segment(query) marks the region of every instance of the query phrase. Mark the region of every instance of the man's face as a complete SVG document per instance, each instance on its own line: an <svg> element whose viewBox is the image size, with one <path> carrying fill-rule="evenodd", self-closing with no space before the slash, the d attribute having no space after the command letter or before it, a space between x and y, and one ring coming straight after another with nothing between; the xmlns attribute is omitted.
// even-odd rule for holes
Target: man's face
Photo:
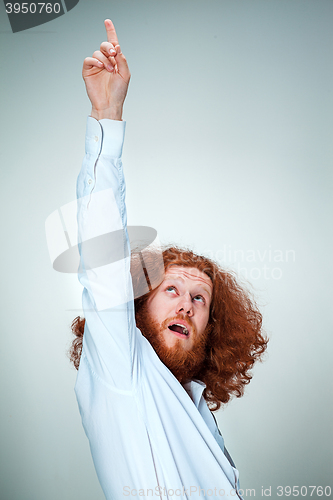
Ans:
<svg viewBox="0 0 333 500"><path fill-rule="evenodd" d="M170 348L177 346L186 351L191 350L194 345L203 334L208 323L212 293L212 283L208 275L197 269L178 266L172 266L167 269L164 280L153 295L148 300L147 305L147 309L151 318L161 326L161 332L166 346Z"/></svg>
<svg viewBox="0 0 333 500"><path fill-rule="evenodd" d="M147 338L162 361L181 382L191 378L200 367L205 358L205 349L207 337L210 331L208 324L213 287L210 277L198 269L179 266L170 266L167 270L162 284L152 293L144 307L137 316L137 323L143 334Z"/></svg>

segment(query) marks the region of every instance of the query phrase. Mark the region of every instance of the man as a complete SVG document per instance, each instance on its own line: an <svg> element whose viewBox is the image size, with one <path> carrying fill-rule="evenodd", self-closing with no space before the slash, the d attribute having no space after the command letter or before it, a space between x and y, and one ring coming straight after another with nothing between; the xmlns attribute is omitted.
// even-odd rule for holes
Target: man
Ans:
<svg viewBox="0 0 333 500"><path fill-rule="evenodd" d="M105 20L108 41L101 43L100 50L84 60L83 75L93 111L87 121L86 154L77 184L79 237L81 258L79 278L84 287L83 296L84 320L77 318L73 323L73 330L77 337L73 344L71 355L78 372L76 392L84 428L89 440L95 467L106 498L119 499L125 496L171 498L178 495L187 498L239 496L238 473L225 447L211 410L217 409L233 395L241 396L245 384L250 380L249 370L264 351L267 343L261 334L261 316L255 305L231 275L206 258L174 247L165 249L163 253L164 278L159 285L134 300L137 272L132 262L132 278L129 240L126 228L125 186L121 160L124 126L122 111L130 78L127 62L121 51L113 23ZM111 259L103 266L94 266L84 243L104 234L119 234L117 259Z"/></svg>

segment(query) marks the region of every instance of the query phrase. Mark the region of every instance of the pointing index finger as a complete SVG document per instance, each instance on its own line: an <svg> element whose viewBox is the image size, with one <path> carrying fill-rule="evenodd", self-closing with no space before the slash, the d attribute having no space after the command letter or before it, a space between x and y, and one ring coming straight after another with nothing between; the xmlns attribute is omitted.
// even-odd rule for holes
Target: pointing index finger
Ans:
<svg viewBox="0 0 333 500"><path fill-rule="evenodd" d="M111 20L110 19L106 19L104 22L107 34L107 36L108 42L112 43L114 46L119 44L116 32L113 24Z"/></svg>

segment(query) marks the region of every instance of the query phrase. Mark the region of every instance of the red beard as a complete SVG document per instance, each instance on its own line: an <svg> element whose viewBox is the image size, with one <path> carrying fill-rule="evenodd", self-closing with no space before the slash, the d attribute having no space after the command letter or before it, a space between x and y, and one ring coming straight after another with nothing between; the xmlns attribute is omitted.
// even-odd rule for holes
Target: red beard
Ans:
<svg viewBox="0 0 333 500"><path fill-rule="evenodd" d="M137 326L150 343L161 360L169 369L181 384L195 378L196 374L200 371L206 356L206 349L207 337L213 328L208 324L205 330L197 339L197 332L189 317L179 315L173 318L167 318L161 325L151 318L148 312L145 303L136 314L136 322ZM172 320L179 319L186 320L191 327L191 333L195 338L195 342L190 350L184 350L181 339L177 338L173 347L166 346L162 332Z"/></svg>

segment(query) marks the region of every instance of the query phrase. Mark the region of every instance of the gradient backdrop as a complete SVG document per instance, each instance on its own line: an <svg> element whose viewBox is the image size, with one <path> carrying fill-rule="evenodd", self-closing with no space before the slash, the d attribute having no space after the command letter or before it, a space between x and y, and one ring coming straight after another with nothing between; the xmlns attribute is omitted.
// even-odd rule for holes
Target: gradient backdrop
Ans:
<svg viewBox="0 0 333 500"><path fill-rule="evenodd" d="M2 229L1 356L1 500L103 500L73 393L76 373L65 356L71 340L69 328L73 318L80 313L81 289L75 275L62 275L51 268L43 226L50 213L74 199L76 178L83 158L85 124L90 108L81 76L82 60L96 50L105 38L103 22L108 16L114 21L123 51L129 61L132 77L123 117L127 122L124 155L129 223L156 227L161 241L185 245L211 256L252 284L264 314L264 325L271 339L266 361L255 368L254 378L242 399L236 399L216 415L227 445L240 471L241 488L255 488L257 497L262 497L262 487L271 489L271 498L278 499L277 486L332 486L332 390L330 361L332 357L332 97L333 1L320 0L155 0L82 1L67 14L47 24L13 35L2 2L0 6L1 76L1 225Z"/></svg>

